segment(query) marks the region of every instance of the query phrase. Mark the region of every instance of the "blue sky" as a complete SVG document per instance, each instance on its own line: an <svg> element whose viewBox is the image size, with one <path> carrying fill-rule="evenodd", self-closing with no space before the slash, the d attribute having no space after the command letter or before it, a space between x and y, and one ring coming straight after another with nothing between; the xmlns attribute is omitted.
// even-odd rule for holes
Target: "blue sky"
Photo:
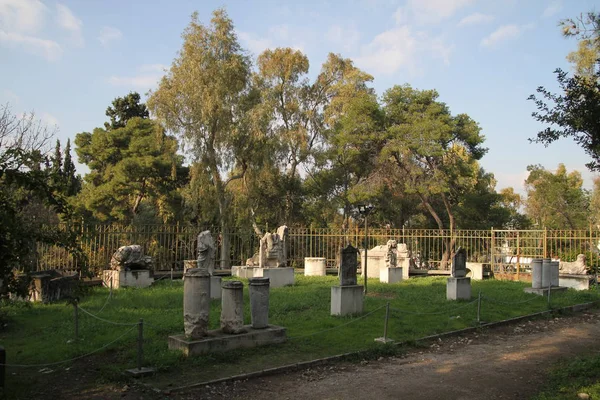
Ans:
<svg viewBox="0 0 600 400"><path fill-rule="evenodd" d="M562 140L546 148L526 141L542 127L530 117L535 105L526 98L540 86L557 91L554 68L570 69L564 57L576 47L576 40L561 37L558 21L594 9L595 2L584 0L373 0L323 1L227 1L223 2L180 0L67 0L60 2L45 0L0 0L0 103L10 103L15 114L34 110L46 123L58 125L60 142L103 124L105 110L113 99L134 90L143 94L155 86L164 69L170 65L181 45L181 35L193 11L198 11L202 21L208 22L213 9L224 6L233 20L242 46L256 56L264 49L281 46L301 49L309 58L313 77L330 51L355 60L356 65L375 77L374 86L380 95L393 85L407 83L419 89L436 89L454 114L467 113L480 124L489 151L482 161L483 168L497 176L497 189L512 186L522 193L527 164L540 164L551 171L563 162L569 171L576 169L583 173L586 188L591 188L593 175L584 168L588 158L571 140ZM78 163L78 172L86 172Z"/></svg>

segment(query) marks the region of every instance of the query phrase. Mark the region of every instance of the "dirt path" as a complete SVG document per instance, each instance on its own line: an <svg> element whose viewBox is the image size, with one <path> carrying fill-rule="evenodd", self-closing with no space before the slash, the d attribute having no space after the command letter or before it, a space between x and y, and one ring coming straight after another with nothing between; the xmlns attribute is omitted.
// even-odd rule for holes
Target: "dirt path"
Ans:
<svg viewBox="0 0 600 400"><path fill-rule="evenodd" d="M600 311L594 310L572 316L528 322L432 343L428 348L414 350L403 356L353 364L345 363L275 376L170 394L169 398L186 399L203 398L210 399L401 399L486 399L525 399L539 392L543 387L547 374L547 368L561 359L598 352L597 348L600 335Z"/></svg>

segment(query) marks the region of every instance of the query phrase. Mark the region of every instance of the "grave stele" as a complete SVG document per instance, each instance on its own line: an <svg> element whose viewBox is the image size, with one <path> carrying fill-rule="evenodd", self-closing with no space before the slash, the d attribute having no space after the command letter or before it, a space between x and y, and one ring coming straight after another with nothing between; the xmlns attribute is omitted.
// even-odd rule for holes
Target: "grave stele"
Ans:
<svg viewBox="0 0 600 400"><path fill-rule="evenodd" d="M357 285L357 256L358 250L354 247L349 244L341 250L340 278L340 285L343 286Z"/></svg>
<svg viewBox="0 0 600 400"><path fill-rule="evenodd" d="M452 265L451 276L457 278L466 277L466 253L465 249L459 247L455 254L453 258Z"/></svg>

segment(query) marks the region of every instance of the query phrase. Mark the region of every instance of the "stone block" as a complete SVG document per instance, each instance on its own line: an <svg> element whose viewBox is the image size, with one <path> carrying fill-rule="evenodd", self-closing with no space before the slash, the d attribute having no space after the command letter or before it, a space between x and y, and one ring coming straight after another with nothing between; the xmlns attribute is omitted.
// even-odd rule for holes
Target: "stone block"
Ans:
<svg viewBox="0 0 600 400"><path fill-rule="evenodd" d="M471 299L471 278L465 277L460 278L456 278L450 277L447 282L447 300L454 300L463 299L467 300Z"/></svg>
<svg viewBox="0 0 600 400"><path fill-rule="evenodd" d="M351 285L347 286L333 286L331 289L331 315L338 316L342 316L352 314L360 314L363 310L363 296L364 286L360 285Z"/></svg>
<svg viewBox="0 0 600 400"><path fill-rule="evenodd" d="M304 257L304 276L326 276L326 259L321 257Z"/></svg>
<svg viewBox="0 0 600 400"><path fill-rule="evenodd" d="M103 281L109 288L112 280L112 287L115 288L129 287L142 288L148 287L155 281L150 270L133 270L129 271L121 270L103 270Z"/></svg>
<svg viewBox="0 0 600 400"><path fill-rule="evenodd" d="M270 287L275 288L294 285L295 281L294 272L294 268L290 267L283 268L257 268L257 272L255 273L254 277L268 277L270 280Z"/></svg>
<svg viewBox="0 0 600 400"><path fill-rule="evenodd" d="M221 291L221 286L222 278L218 276L211 276L210 279L210 298L213 299L221 299L222 289Z"/></svg>
<svg viewBox="0 0 600 400"><path fill-rule="evenodd" d="M403 277L403 267L386 267L380 270L380 282L385 283L394 283L402 281Z"/></svg>
<svg viewBox="0 0 600 400"><path fill-rule="evenodd" d="M590 280L594 278L588 275L566 274L560 274L559 277L559 286L563 287L572 288L576 290L588 290L590 286Z"/></svg>
<svg viewBox="0 0 600 400"><path fill-rule="evenodd" d="M235 349L242 348L249 348L286 342L286 328L274 325L270 325L264 329L254 329L250 324L243 327L246 333L236 334L226 334L219 330L209 331L207 337L197 340L190 340L184 335L177 335L169 336L168 341L168 348L171 350L180 350L187 356L200 355L210 353L224 352Z"/></svg>
<svg viewBox="0 0 600 400"><path fill-rule="evenodd" d="M468 277L469 277L474 280L483 280L484 278L484 264L482 263L468 262L466 264L466 268L471 271L468 273Z"/></svg>
<svg viewBox="0 0 600 400"><path fill-rule="evenodd" d="M525 287L524 292L529 293L531 293L542 296L547 296L548 294L548 288L526 288ZM552 292L559 292L566 291L568 287L562 287L558 286L560 287L551 287Z"/></svg>
<svg viewBox="0 0 600 400"><path fill-rule="evenodd" d="M386 263L385 260L387 249L382 249L386 246L376 246L376 247L367 251L367 264L366 269L368 278L380 278L380 270L386 267ZM365 272L365 254L364 250L361 250L361 274L364 278Z"/></svg>
<svg viewBox="0 0 600 400"><path fill-rule="evenodd" d="M232 269L232 276L234 276L240 278L251 279L249 278L259 277L258 272L259 274L259 267L245 266L233 266Z"/></svg>

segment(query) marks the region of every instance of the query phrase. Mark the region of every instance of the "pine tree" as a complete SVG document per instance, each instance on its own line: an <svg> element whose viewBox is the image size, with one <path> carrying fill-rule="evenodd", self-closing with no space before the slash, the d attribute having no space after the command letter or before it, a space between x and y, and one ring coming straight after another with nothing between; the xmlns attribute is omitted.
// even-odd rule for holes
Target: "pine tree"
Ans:
<svg viewBox="0 0 600 400"><path fill-rule="evenodd" d="M70 139L68 139L64 152L64 158L62 174L65 185L65 194L68 196L72 196L77 194L81 189L81 182L80 177L76 176L76 172L74 164L71 157L71 148Z"/></svg>

